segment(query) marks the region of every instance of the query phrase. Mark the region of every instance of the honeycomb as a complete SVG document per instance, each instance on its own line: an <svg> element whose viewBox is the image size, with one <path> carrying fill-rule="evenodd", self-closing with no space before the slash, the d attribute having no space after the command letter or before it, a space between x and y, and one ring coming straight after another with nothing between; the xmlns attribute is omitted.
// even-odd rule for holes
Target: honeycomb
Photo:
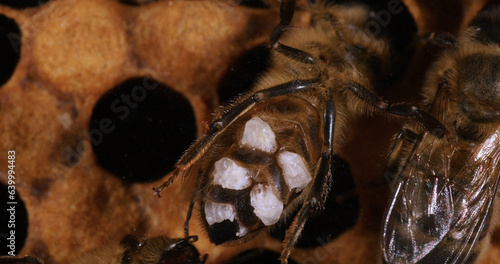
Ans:
<svg viewBox="0 0 500 264"><path fill-rule="evenodd" d="M178 180L164 192L161 199L154 195L153 189L164 181L184 149L205 131L212 112L227 98L239 92L231 90L248 86L252 79L244 74L253 72L257 66L249 65L240 74L235 63L250 58L261 58L253 52L264 50L270 33L279 18L279 2L274 0L265 1L261 5L246 1L196 1L34 0L30 1L0 1L0 56L2 60L0 79L0 180L2 192L2 216L10 199L6 194L8 182L8 151L15 151L16 229L15 254L36 256L47 264L70 263L86 251L104 246L109 241L126 235L184 237L183 227L188 207L190 194ZM382 215L387 202L388 186L382 183L383 160L391 137L397 132L401 124L378 115L355 120L350 126L341 156L348 164L356 186L349 194L358 197L359 214L353 227L336 236L318 240L319 246L296 247L290 258L302 263L381 263L379 240ZM420 35L434 31L459 32L487 1L455 0L426 1L404 0ZM265 232L246 243L228 247L211 245L196 212L190 224L190 234L199 236L195 245L202 254L208 253L208 263L226 263L242 251L258 248L279 252L282 241ZM401 81L383 95L392 101L411 101L412 96L417 94L425 72L437 52L427 45L419 44ZM495 263L500 254L500 233L494 232L492 244L484 263ZM299 1L293 25L299 27L307 24L308 18L305 1ZM0 229L0 254L4 254L10 229L6 229L9 214L4 214ZM223 93L222 82L229 86L230 95Z"/></svg>

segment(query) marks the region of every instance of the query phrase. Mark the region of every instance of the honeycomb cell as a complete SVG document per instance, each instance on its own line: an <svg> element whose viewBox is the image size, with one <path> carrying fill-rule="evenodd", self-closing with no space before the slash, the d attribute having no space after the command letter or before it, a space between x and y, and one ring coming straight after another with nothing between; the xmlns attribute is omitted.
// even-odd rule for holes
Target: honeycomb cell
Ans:
<svg viewBox="0 0 500 264"><path fill-rule="evenodd" d="M41 12L33 21L32 26L26 29L30 37L30 53L32 57L31 63L36 66L32 73L35 79L49 83L63 93L82 92L90 93L94 92L101 93L104 87L109 87L115 84L115 80L120 80L121 76L130 56L130 43L127 37L126 29L120 15L123 11L123 7L115 1L106 1L91 0L87 1L54 1L46 10L50 10L50 16Z"/></svg>
<svg viewBox="0 0 500 264"><path fill-rule="evenodd" d="M1 60L0 67L0 87L4 84L9 80L13 73L17 65L20 58L21 44L21 35L20 30L16 22L12 19L3 15L0 15L0 56Z"/></svg>
<svg viewBox="0 0 500 264"><path fill-rule="evenodd" d="M175 163L184 151L194 140L196 136L195 118L191 105L183 96L169 88L151 79L145 77L131 79L117 86L101 98L94 107L90 123L89 132L93 149L101 166L126 181L135 182L148 182L161 178L173 169Z"/></svg>

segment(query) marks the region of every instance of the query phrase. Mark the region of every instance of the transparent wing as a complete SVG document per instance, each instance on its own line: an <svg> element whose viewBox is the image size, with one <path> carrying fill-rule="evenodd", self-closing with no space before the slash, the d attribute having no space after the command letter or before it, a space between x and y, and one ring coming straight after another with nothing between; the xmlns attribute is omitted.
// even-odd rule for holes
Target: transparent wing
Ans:
<svg viewBox="0 0 500 264"><path fill-rule="evenodd" d="M452 145L444 139L437 139L431 136L425 136L415 146L415 151L409 159L395 185L384 223L382 241L384 254L388 263L467 263L467 259L474 253L474 247L480 239L485 237L498 183L498 171L495 166L499 161L499 130L482 144L471 148Z"/></svg>

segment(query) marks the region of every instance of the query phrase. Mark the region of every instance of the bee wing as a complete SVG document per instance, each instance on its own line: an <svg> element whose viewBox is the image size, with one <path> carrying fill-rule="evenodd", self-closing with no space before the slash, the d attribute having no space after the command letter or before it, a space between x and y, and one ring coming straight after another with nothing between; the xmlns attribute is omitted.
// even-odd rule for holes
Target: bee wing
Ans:
<svg viewBox="0 0 500 264"><path fill-rule="evenodd" d="M415 153L408 161L399 179L395 184L390 204L386 213L383 230L383 249L385 257L388 263L462 263L468 259L478 241L485 237L499 180L498 171L495 167L499 160L499 130L493 136L471 151L464 149L457 150L456 146L431 137L424 137L421 142L415 145L416 149Z"/></svg>
<svg viewBox="0 0 500 264"><path fill-rule="evenodd" d="M431 178L418 177L420 173L418 164L421 160L413 159L406 166L401 175L407 175L407 177L400 177L396 182L394 186L391 202L387 210L383 228L383 239L382 244L385 257L388 263L415 263L431 251L446 235L450 229L453 212L453 208L451 191L444 180L439 178Z"/></svg>

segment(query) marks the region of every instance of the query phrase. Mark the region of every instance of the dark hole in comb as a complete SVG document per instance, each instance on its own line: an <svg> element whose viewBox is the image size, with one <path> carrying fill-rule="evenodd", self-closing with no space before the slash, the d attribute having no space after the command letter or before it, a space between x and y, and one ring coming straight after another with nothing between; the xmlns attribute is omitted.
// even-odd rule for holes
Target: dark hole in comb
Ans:
<svg viewBox="0 0 500 264"><path fill-rule="evenodd" d="M20 30L17 24L14 20L3 15L0 15L0 57L2 61L0 64L0 86L4 85L8 81L12 75L17 65L20 58L21 42L21 35Z"/></svg>
<svg viewBox="0 0 500 264"><path fill-rule="evenodd" d="M173 169L176 162L182 154L196 138L196 126L194 113L191 104L180 94L154 80L144 77L131 79L120 84L103 96L95 106L91 118L89 130L92 146L100 165L118 177L129 182L151 182L164 176Z"/></svg>

